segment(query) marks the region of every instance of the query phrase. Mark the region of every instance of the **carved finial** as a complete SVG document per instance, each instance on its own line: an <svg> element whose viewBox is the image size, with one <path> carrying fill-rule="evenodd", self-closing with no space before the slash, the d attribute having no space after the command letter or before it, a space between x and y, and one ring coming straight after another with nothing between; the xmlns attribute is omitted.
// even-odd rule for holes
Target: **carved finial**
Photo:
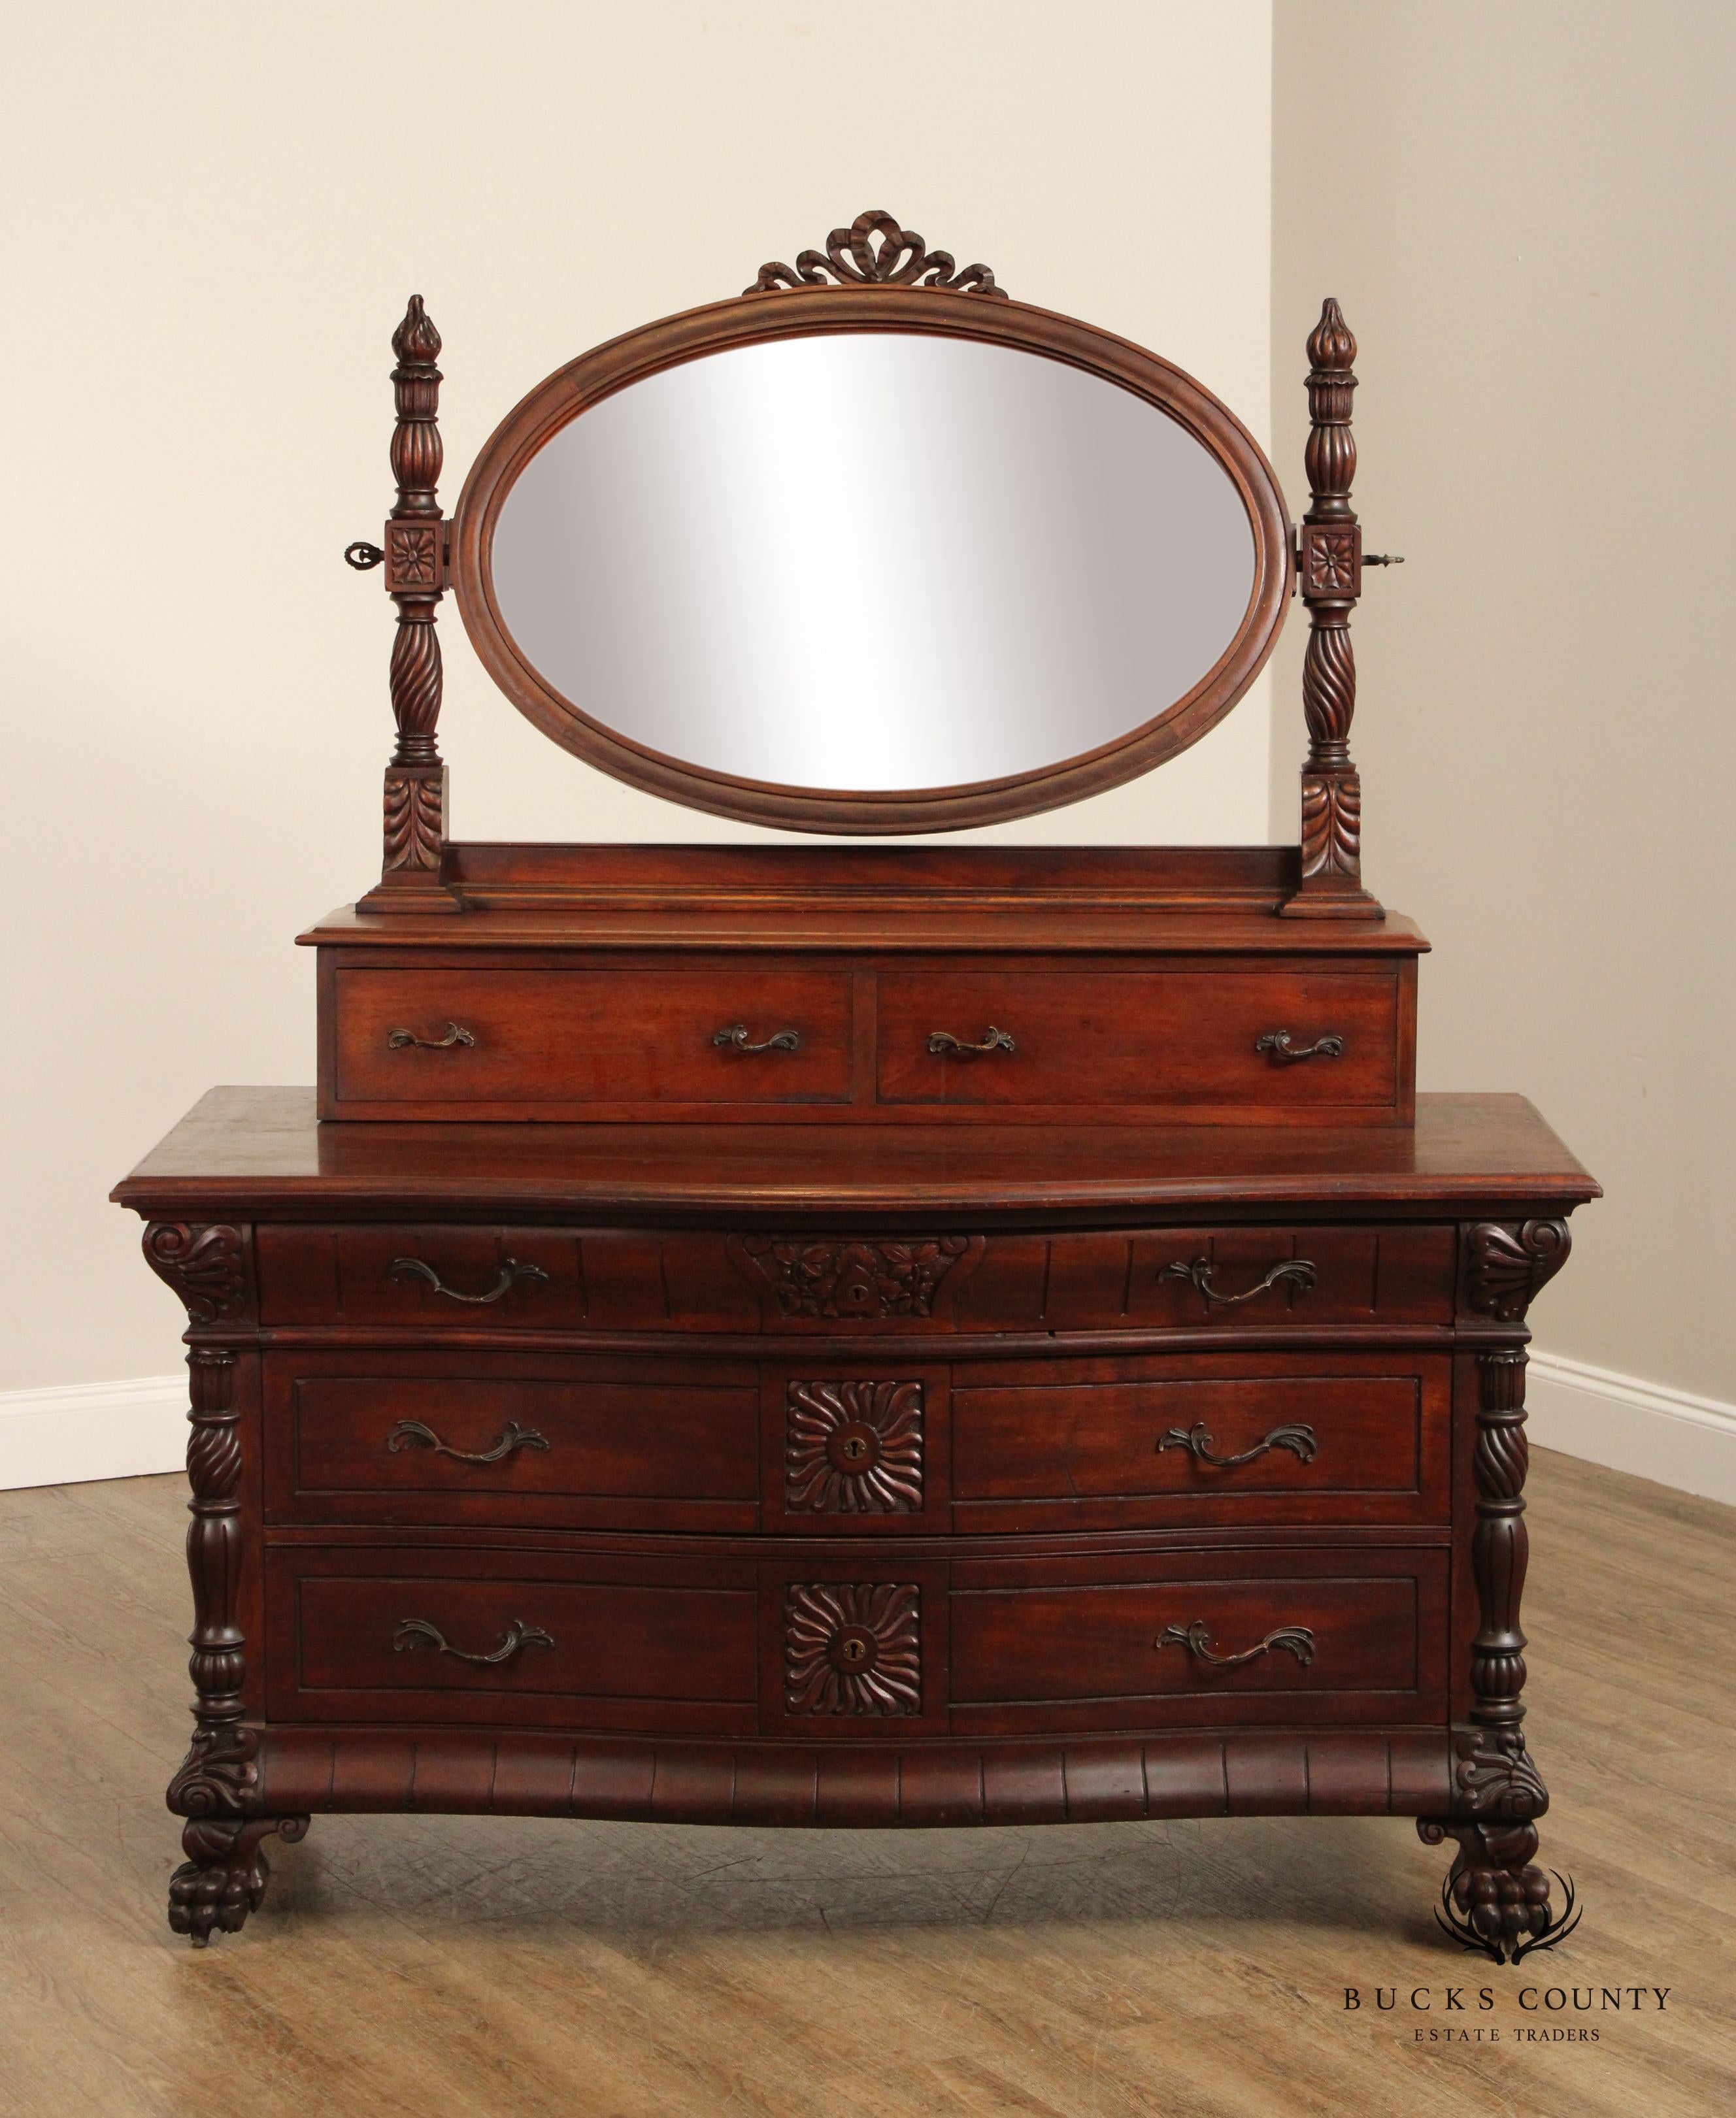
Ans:
<svg viewBox="0 0 1736 2118"><path fill-rule="evenodd" d="M428 366L437 360L442 348L442 340L437 328L427 316L419 294L410 296L403 320L394 334L391 342L393 350L400 363Z"/></svg>
<svg viewBox="0 0 1736 2118"><path fill-rule="evenodd" d="M1306 348L1312 366L1318 371L1349 371L1354 360L1358 346L1335 298L1326 298L1323 303L1319 322L1308 340Z"/></svg>
<svg viewBox="0 0 1736 2118"><path fill-rule="evenodd" d="M391 341L397 363L391 373L396 418L389 453L398 491L387 523L384 543L385 586L399 609L389 678L398 738L383 783L382 883L359 902L364 911L457 911L457 902L439 883L444 836L446 775L436 738L443 680L436 619L445 584L447 530L437 491L443 457L438 422L441 338L418 295L412 295Z"/></svg>
<svg viewBox="0 0 1736 2118"><path fill-rule="evenodd" d="M1327 298L1305 345L1311 364L1306 385L1311 423L1304 456L1311 503L1301 522L1298 550L1299 589L1311 621L1302 682L1310 747L1301 781L1302 888L1284 907L1291 915L1370 918L1383 915L1360 881L1360 784L1348 746L1356 697L1356 673L1349 623L1359 594L1363 562L1360 529L1349 498L1358 459L1351 420L1357 378L1350 370L1358 347L1336 298Z"/></svg>
<svg viewBox="0 0 1736 2118"><path fill-rule="evenodd" d="M1004 299L1008 298L988 267L978 263L958 270L950 252L928 251L921 234L902 228L896 218L881 209L860 214L848 229L836 229L828 235L826 254L808 249L798 255L795 269L775 261L764 265L746 294L803 285L826 285L828 271L840 286L927 286Z"/></svg>

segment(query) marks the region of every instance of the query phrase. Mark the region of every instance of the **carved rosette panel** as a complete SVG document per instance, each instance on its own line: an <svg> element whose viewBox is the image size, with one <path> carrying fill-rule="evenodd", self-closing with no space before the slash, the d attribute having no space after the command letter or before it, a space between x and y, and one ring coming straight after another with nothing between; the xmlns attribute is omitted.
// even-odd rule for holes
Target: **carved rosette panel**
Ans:
<svg viewBox="0 0 1736 2118"><path fill-rule="evenodd" d="M243 1232L234 1226L152 1223L146 1228L141 1242L147 1262L181 1299L194 1326L208 1325L244 1313L249 1286Z"/></svg>
<svg viewBox="0 0 1736 2118"><path fill-rule="evenodd" d="M1355 598L1359 593L1360 568L1359 531L1354 526L1309 525L1303 528L1301 539L1300 562L1301 590L1305 597Z"/></svg>
<svg viewBox="0 0 1736 2118"><path fill-rule="evenodd" d="M783 1317L840 1320L929 1319L942 1283L972 1247L971 1238L949 1237L894 1241L749 1237L742 1240L741 1251L761 1280L772 1290Z"/></svg>
<svg viewBox="0 0 1736 2118"><path fill-rule="evenodd" d="M786 1590L785 1704L788 1713L859 1717L916 1716L921 1713L919 1589L914 1584L791 1584Z"/></svg>
<svg viewBox="0 0 1736 2118"><path fill-rule="evenodd" d="M1360 777L1352 770L1314 776L1304 775L1302 784L1302 873L1306 877L1339 875L1354 880L1359 876Z"/></svg>
<svg viewBox="0 0 1736 2118"><path fill-rule="evenodd" d="M393 521L387 525L385 534L385 581L388 593L433 590L442 585L441 551L442 530L436 522Z"/></svg>
<svg viewBox="0 0 1736 2118"><path fill-rule="evenodd" d="M446 768L406 773L387 770L384 784L384 872L410 868L438 872L442 862Z"/></svg>
<svg viewBox="0 0 1736 2118"><path fill-rule="evenodd" d="M788 1385L785 1503L788 1510L840 1515L919 1512L923 1505L924 1394L921 1381L790 1381Z"/></svg>
<svg viewBox="0 0 1736 2118"><path fill-rule="evenodd" d="M1471 1228L1465 1245L1465 1306L1505 1324L1522 1322L1530 1302L1566 1261L1572 1245L1568 1225L1561 1220L1535 1219L1514 1226L1488 1222Z"/></svg>
<svg viewBox="0 0 1736 2118"><path fill-rule="evenodd" d="M867 287L920 285L1001 299L1008 298L988 267L977 262L958 269L951 253L928 251L921 235L902 228L895 217L881 210L862 213L849 228L836 229L828 235L825 254L808 249L799 254L794 268L775 261L763 265L747 294L806 285L825 285L829 276L839 284Z"/></svg>

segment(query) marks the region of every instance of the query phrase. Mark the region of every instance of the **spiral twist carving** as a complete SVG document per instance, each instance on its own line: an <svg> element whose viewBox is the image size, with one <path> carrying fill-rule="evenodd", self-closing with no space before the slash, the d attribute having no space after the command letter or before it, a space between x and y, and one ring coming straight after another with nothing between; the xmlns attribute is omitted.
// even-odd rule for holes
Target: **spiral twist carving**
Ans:
<svg viewBox="0 0 1736 2118"><path fill-rule="evenodd" d="M234 1415L227 1410L214 1415L193 1414L193 1427L188 1445L187 1466L190 1485L197 1499L207 1502L231 1500L238 1490L243 1456Z"/></svg>
<svg viewBox="0 0 1736 2118"><path fill-rule="evenodd" d="M1528 1470L1528 1447L1520 1415L1512 1425L1484 1423L1479 1438L1475 1458L1475 1474L1479 1491L1488 1499L1516 1501L1522 1493Z"/></svg>
<svg viewBox="0 0 1736 2118"><path fill-rule="evenodd" d="M1524 1353L1517 1348L1493 1349L1479 1356L1478 1433L1473 1463L1478 1498L1471 1550L1472 1570L1479 1597L1480 1625L1472 1648L1473 1721L1487 1727L1515 1727L1524 1717L1521 1695L1526 1677L1520 1611L1529 1557L1522 1494L1529 1459L1524 1427Z"/></svg>
<svg viewBox="0 0 1736 2118"><path fill-rule="evenodd" d="M1311 742L1310 765L1317 770L1334 762L1346 762L1345 747L1354 709L1356 677L1354 652L1347 625L1340 623L1318 625L1311 631L1305 652L1303 672L1303 702Z"/></svg>
<svg viewBox="0 0 1736 2118"><path fill-rule="evenodd" d="M393 762L405 764L436 761L433 737L442 702L442 671L441 653L432 615L410 615L408 611L400 622L391 662L391 697L400 737ZM417 738L426 738L426 756L420 755Z"/></svg>

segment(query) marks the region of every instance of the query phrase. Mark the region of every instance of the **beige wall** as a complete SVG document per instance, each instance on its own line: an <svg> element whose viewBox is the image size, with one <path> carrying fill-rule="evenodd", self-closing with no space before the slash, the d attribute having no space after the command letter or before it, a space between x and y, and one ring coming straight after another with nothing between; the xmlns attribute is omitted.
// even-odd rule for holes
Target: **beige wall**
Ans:
<svg viewBox="0 0 1736 2118"><path fill-rule="evenodd" d="M1372 581L1357 630L1368 876L1379 895L1419 918L1438 951L1423 968L1421 1085L1526 1092L1604 1183L1609 1197L1576 1218L1575 1263L1534 1314L1540 1342L1557 1353L1710 1397L1736 1399L1731 952L1733 751L1729 509L1736 471L1732 387L1736 12L1725 0L1675 0L1669 8L1604 0L1277 0L1275 20L1274 418L1281 475L1298 463L1304 425L1302 342L1324 293L1336 294L1360 341L1357 502L1374 548L1404 552L1408 566ZM1292 742L1278 745L1289 821ZM1294 685L1298 632L1277 681Z"/></svg>
<svg viewBox="0 0 1736 2118"><path fill-rule="evenodd" d="M177 1359L174 1305L138 1263L134 1223L104 1203L105 1190L209 1084L312 1079L312 968L294 932L371 880L387 738L387 608L377 583L345 572L342 545L377 530L387 498L388 336L410 290L422 291L443 334L449 497L486 432L530 384L580 349L649 318L725 294L869 205L889 207L939 243L987 260L1019 295L1089 317L1176 358L1257 425L1269 395L1270 13L1267 0L876 0L876 5L583 0L313 7L305 0L60 0L10 12L0 67L5 303L6 844L12 910L2 1057L10 1163L0 1278L0 1390L167 1372ZM632 794L546 744L491 691L450 619L445 741L462 836L719 838L734 828ZM1008 836L1145 839L1262 838L1267 726L1257 700L1168 773ZM838 608L792 614L792 633L818 636L847 615ZM814 464L877 436L812 435Z"/></svg>

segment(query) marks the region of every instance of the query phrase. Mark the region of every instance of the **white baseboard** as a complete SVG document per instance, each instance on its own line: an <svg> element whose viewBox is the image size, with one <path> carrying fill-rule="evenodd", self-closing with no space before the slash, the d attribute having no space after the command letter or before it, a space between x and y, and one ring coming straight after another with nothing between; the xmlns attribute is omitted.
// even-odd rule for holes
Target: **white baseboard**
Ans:
<svg viewBox="0 0 1736 2118"><path fill-rule="evenodd" d="M0 1489L109 1479L180 1470L185 1464L187 1434L188 1383L184 1374L101 1384L67 1385L0 1394Z"/></svg>
<svg viewBox="0 0 1736 2118"><path fill-rule="evenodd" d="M1533 1351L1527 1375L1528 1431L1535 1444L1697 1494L1736 1505L1736 1405L1684 1393L1548 1353ZM187 1386L184 1375L0 1394L0 1490L180 1471L185 1464Z"/></svg>
<svg viewBox="0 0 1736 2118"><path fill-rule="evenodd" d="M1692 1493L1736 1505L1736 1404L1686 1393L1562 1357L1532 1350L1525 1377L1529 1438L1535 1444Z"/></svg>

